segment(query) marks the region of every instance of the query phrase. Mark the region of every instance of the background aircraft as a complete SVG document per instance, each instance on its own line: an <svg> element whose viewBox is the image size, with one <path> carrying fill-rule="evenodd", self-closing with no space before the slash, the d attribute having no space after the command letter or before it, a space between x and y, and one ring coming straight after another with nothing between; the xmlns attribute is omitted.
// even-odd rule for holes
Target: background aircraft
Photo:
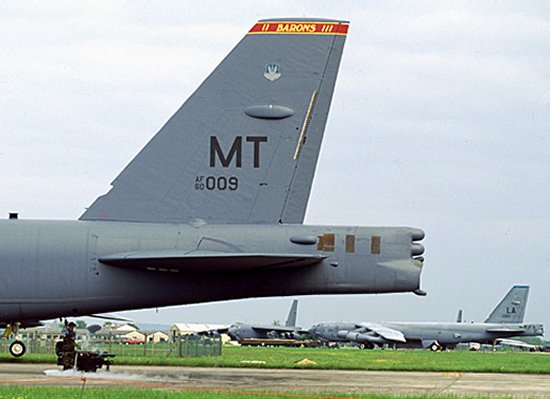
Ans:
<svg viewBox="0 0 550 399"><path fill-rule="evenodd" d="M293 300L286 322L284 326L270 325L254 325L243 323L237 323L233 324L224 330L217 330L220 332L225 332L230 336L232 340L242 343L249 339L264 339L275 340L280 339L301 339L300 333L308 333L296 326L297 308L298 300Z"/></svg>
<svg viewBox="0 0 550 399"><path fill-rule="evenodd" d="M495 341L496 345L500 345L506 347L529 351L531 352L540 351L544 349L544 345L535 345L531 344L521 341L513 339L500 338Z"/></svg>
<svg viewBox="0 0 550 399"><path fill-rule="evenodd" d="M423 230L405 227L303 226L303 222L348 27L346 21L305 19L275 20L258 22L112 183L112 190L98 198L77 221L23 221L14 217L0 223L0 266L3 277L0 281L0 317L8 335L19 328L38 324L38 320L144 308L240 298L291 295L408 292L420 293L420 276L423 264ZM19 357L26 351L22 342L13 343L10 352Z"/></svg>
<svg viewBox="0 0 550 399"><path fill-rule="evenodd" d="M497 339L515 336L538 336L544 333L542 324L523 324L524 315L529 291L529 287L516 285L512 287L508 293L494 309L484 323L466 323L459 321L455 323L423 322L385 322L375 323L371 322L353 323L324 323L313 326L308 332L325 341L336 342L354 342L359 343L360 347L372 349L377 345L390 344L400 347L428 347L433 350L438 350L444 348L452 348L462 342L473 342L494 344Z"/></svg>

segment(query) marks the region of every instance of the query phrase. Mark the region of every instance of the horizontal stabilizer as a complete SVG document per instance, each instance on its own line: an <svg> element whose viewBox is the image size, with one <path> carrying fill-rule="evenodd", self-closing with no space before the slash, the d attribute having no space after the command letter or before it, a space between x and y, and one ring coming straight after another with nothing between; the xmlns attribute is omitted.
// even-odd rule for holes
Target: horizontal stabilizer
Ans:
<svg viewBox="0 0 550 399"><path fill-rule="evenodd" d="M99 258L99 262L112 266L155 271L173 272L206 273L243 272L253 270L259 270L286 267L297 267L311 265L321 262L325 257L321 255L299 254L272 254L250 253L210 253L166 251L145 251L110 255Z"/></svg>

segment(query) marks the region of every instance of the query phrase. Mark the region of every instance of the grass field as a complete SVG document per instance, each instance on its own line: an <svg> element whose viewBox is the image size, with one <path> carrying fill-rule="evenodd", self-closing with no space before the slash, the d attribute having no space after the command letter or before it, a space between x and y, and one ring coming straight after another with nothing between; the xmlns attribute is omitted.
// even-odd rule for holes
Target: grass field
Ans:
<svg viewBox="0 0 550 399"><path fill-rule="evenodd" d="M254 399L258 398L267 399L340 399L349 398L358 399L362 398L371 399L390 399L395 398L418 399L424 398L435 399L458 399L458 396L442 395L432 395L396 396L380 394L368 394L309 393L291 392L287 393L249 392L220 392L199 390L185 391L151 390L120 388L83 388L41 387L0 386L0 399L33 399L50 398L107 399L226 399L242 399L247 398ZM475 399L490 398L475 395ZM468 399L473 397L459 397L463 399Z"/></svg>
<svg viewBox="0 0 550 399"><path fill-rule="evenodd" d="M433 352L421 350L377 350L369 351L354 349L296 348L248 347L234 347L228 346L223 348L222 356L197 358L137 357L115 356L113 365L155 365L209 367L250 367L273 368L295 368L406 371L482 372L550 374L550 354L518 352L467 352L463 351ZM13 359L9 354L0 354L0 362L34 362L55 364L55 355L26 354L22 359ZM304 359L308 359L316 363L309 365L300 365L296 363Z"/></svg>

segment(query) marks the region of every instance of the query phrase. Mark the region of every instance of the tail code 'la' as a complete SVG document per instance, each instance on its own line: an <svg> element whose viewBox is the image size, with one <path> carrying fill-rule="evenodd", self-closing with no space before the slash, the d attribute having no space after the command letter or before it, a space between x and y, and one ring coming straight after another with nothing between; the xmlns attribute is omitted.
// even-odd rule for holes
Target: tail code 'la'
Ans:
<svg viewBox="0 0 550 399"><path fill-rule="evenodd" d="M527 302L529 291L529 286L523 286L517 285L512 287L508 293L494 309L484 323L523 323Z"/></svg>
<svg viewBox="0 0 550 399"><path fill-rule="evenodd" d="M220 224L239 223L302 223L312 183L348 27L345 21L309 19L260 20L113 182L111 190L96 200L81 216L81 220L135 221L146 222L186 222L201 221Z"/></svg>

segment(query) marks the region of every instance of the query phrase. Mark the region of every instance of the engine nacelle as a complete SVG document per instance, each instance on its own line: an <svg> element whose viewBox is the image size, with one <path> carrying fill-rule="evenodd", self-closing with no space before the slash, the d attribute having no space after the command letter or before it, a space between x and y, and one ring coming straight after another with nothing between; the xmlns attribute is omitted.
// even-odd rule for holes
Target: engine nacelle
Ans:
<svg viewBox="0 0 550 399"><path fill-rule="evenodd" d="M366 342L378 344L382 344L387 342L385 339L378 335L374 335L374 333L356 332L343 331L339 331L338 336L345 339L349 341L358 342Z"/></svg>

